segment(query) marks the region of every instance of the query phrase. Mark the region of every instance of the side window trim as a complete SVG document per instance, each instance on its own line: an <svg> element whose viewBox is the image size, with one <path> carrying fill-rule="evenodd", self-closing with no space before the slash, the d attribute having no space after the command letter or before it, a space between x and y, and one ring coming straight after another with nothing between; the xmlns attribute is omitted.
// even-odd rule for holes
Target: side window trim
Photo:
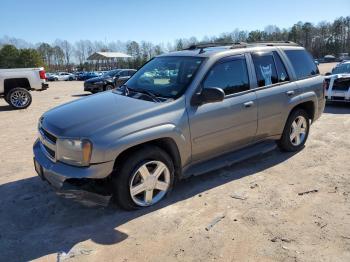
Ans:
<svg viewBox="0 0 350 262"><path fill-rule="evenodd" d="M281 59L284 65L289 76L289 79L291 80L280 82L278 82L270 85L259 87L258 84L257 77L255 69L255 66L252 57L252 53L255 53L253 52L249 52L247 55L249 56L250 64L250 69L252 73L253 77L252 78L251 90L256 91L258 90L270 88L288 83L296 81L295 80L294 78L292 81L291 77L291 73L293 74L293 79L294 77L294 72L291 72L290 73L289 66L286 66L286 64L284 60L281 56L279 52L277 52L278 56L279 54ZM272 52L271 50L271 55L272 55L276 72L278 72L275 59L273 53L274 49Z"/></svg>
<svg viewBox="0 0 350 262"><path fill-rule="evenodd" d="M275 48L277 49L275 50L280 57L282 61L285 66L290 79L289 82L293 82L297 80L296 75L296 74L292 65L284 51L279 48Z"/></svg>
<svg viewBox="0 0 350 262"><path fill-rule="evenodd" d="M250 89L243 91L226 95L226 93L224 99L233 97L245 94L249 92L251 92L252 88L251 82L251 74L250 69L249 62L247 58L247 53L241 53L243 54L238 54L225 57L220 59L213 64L207 71L202 79L200 83L200 91L203 87L203 84L207 78L209 74L209 73L215 66L219 64L228 62L240 59L244 60L246 63L246 67L248 75L248 80Z"/></svg>
<svg viewBox="0 0 350 262"><path fill-rule="evenodd" d="M287 75L289 80L283 81L280 82L279 76L278 78L279 82L275 84L283 83L281 84L291 82L290 80L290 76L287 70L286 66L280 56L278 55L280 54L276 51L272 51L272 54L275 65L276 71L278 76L279 72L278 67L276 62L276 58L274 52L275 52L277 56L279 56L279 57L281 61L282 65L286 71Z"/></svg>

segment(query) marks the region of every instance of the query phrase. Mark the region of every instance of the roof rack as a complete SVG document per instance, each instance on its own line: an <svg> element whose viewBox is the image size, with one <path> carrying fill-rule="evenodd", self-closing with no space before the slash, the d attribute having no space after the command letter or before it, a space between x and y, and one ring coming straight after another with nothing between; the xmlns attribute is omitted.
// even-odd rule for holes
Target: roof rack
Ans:
<svg viewBox="0 0 350 262"><path fill-rule="evenodd" d="M253 42L247 44L249 45L253 45L251 46L257 45L274 46L300 46L296 43L291 41L257 41L259 42Z"/></svg>
<svg viewBox="0 0 350 262"><path fill-rule="evenodd" d="M187 48L183 49L184 50L195 50L199 49L199 54L204 53L206 48L214 47L227 46L231 49L239 48L243 48L251 46L257 46L261 45L268 46L299 46L298 44L290 41L270 41L266 42L263 41L259 42L242 42L218 43L209 43L195 44L191 45Z"/></svg>

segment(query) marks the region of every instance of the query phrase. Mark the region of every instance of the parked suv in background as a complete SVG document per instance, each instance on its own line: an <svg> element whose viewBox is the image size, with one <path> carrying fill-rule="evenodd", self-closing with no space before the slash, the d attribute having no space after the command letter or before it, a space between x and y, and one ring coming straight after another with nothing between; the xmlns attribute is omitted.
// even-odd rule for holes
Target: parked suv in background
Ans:
<svg viewBox="0 0 350 262"><path fill-rule="evenodd" d="M115 69L117 70L112 70L107 72L101 76L89 79L84 82L84 91L88 91L92 93L95 93L103 91L111 90L121 85L127 81L136 71L137 70L131 69Z"/></svg>
<svg viewBox="0 0 350 262"><path fill-rule="evenodd" d="M34 145L35 168L40 176L54 187L61 190L73 187L96 192L104 188L106 194L112 194L114 199L125 209L134 209L152 205L163 199L172 188L176 180L193 175L198 175L242 160L267 150L274 140L284 151L297 151L303 147L308 137L310 124L319 118L325 106L325 96L322 78L311 56L301 47L289 42L248 44L242 43L219 47L210 45L192 46L187 50L161 55L148 62L131 77L121 88L85 98L55 108L45 113L39 120L39 138Z"/></svg>

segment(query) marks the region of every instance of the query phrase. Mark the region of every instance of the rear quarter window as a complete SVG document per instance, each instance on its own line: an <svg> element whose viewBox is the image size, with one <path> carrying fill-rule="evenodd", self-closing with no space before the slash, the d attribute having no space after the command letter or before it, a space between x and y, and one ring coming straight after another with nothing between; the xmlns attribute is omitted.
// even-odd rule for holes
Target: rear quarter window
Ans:
<svg viewBox="0 0 350 262"><path fill-rule="evenodd" d="M309 53L304 50L286 50L284 51L291 63L293 67L297 77L297 79L301 79L313 76L319 74L319 71L312 57Z"/></svg>

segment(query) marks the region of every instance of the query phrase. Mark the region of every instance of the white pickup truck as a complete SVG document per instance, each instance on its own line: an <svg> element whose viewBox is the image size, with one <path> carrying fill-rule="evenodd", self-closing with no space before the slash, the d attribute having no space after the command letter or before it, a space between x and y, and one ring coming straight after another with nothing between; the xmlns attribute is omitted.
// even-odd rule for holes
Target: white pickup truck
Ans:
<svg viewBox="0 0 350 262"><path fill-rule="evenodd" d="M36 91L40 91L44 90L48 88L48 84L46 82L46 74L44 68L30 68L8 69L0 69L0 97L3 97L7 103L15 109L22 109L26 108L30 105L32 101L32 97L29 91L35 90Z"/></svg>

